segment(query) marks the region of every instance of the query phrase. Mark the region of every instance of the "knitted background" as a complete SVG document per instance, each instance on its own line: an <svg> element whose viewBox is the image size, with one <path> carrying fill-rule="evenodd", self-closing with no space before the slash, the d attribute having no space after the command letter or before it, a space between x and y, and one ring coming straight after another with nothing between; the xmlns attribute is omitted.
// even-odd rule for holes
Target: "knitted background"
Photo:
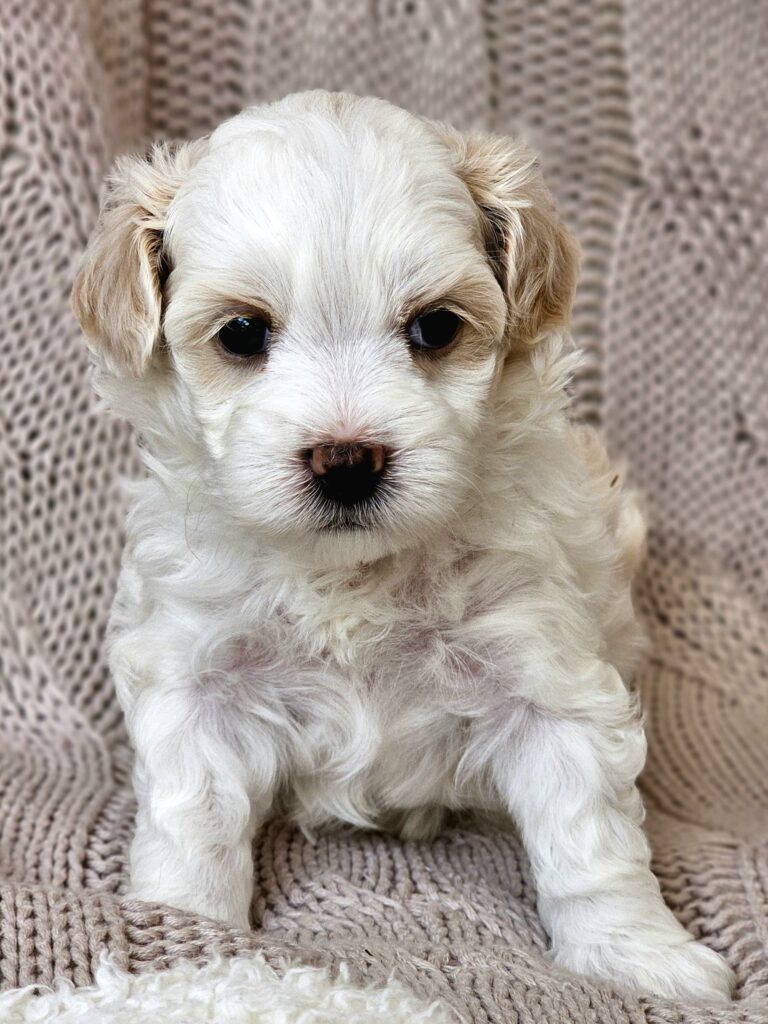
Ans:
<svg viewBox="0 0 768 1024"><path fill-rule="evenodd" d="M705 1022L765 1021L768 992L768 349L768 12L762 0L365 0L2 0L0 58L0 983L7 987L64 975L86 984L102 948L136 971L250 947L332 966L346 959L361 978L382 979L393 969L420 994L442 996L473 1021ZM545 172L586 254L576 313L576 336L590 356L577 384L577 412L603 426L613 451L628 456L652 517L650 557L639 591L655 650L640 679L650 730L650 758L644 781L656 867L668 902L692 932L723 953L737 973L739 1003L717 1012L635 998L549 968L526 859L513 835L481 824L459 824L432 844L402 843L380 835L333 832L312 845L277 821L256 844L260 931L247 936L163 907L119 901L134 807L129 781L130 755L104 662L102 638L120 555L123 508L117 483L138 468L129 430L98 412L88 381L86 351L67 303L73 273L96 213L99 182L113 155L156 136L194 137L249 103L311 85L375 93L425 114L507 133L522 125L543 151Z"/></svg>

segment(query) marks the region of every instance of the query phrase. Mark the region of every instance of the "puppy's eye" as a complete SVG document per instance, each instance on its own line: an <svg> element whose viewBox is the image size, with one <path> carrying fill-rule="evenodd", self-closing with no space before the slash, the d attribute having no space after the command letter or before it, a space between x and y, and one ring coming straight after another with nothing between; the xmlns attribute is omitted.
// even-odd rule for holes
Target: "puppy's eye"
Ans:
<svg viewBox="0 0 768 1024"><path fill-rule="evenodd" d="M462 322L458 315L447 309L437 309L420 315L413 319L407 327L408 339L413 348L420 351L433 351L447 347L454 339Z"/></svg>
<svg viewBox="0 0 768 1024"><path fill-rule="evenodd" d="M261 354L266 351L270 335L270 327L266 319L258 316L238 316L227 322L218 332L218 339L223 348L230 353L241 358L247 358Z"/></svg>

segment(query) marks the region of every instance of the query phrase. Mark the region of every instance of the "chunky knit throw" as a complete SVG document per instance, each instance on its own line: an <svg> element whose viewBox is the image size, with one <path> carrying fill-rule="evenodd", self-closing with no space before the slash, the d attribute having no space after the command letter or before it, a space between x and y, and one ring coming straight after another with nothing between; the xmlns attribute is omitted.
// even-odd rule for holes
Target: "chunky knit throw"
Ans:
<svg viewBox="0 0 768 1024"><path fill-rule="evenodd" d="M349 967L365 983L395 975L423 998L442 998L469 1021L672 1022L755 1022L768 1020L768 51L766 0L384 0L2 0L0 18L0 751L0 982L6 987L66 977L80 985L90 982L102 949L132 971L154 971L188 958L261 950L269 961ZM105 665L102 639L120 555L123 505L118 481L138 468L129 430L100 411L89 387L86 350L67 304L73 273L96 213L99 182L114 154L154 138L202 134L244 105L313 85L374 94L457 125L509 132L522 126L542 151L545 173L585 253L574 331L589 358L576 384L576 413L602 425L614 454L626 454L651 518L650 555L638 597L653 639L653 652L639 680L649 726L650 755L644 781L656 870L671 908L694 934L725 955L737 974L739 1002L718 1012L632 996L550 968L525 855L513 834L488 824L460 820L433 843L400 842L382 835L336 830L311 843L279 821L256 841L256 932L238 933L162 906L120 901L133 816L129 749Z"/></svg>

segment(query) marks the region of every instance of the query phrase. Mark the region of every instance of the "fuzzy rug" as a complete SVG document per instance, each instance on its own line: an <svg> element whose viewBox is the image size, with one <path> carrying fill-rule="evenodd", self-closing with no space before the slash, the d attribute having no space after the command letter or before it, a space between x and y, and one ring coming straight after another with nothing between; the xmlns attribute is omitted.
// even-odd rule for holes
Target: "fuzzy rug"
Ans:
<svg viewBox="0 0 768 1024"><path fill-rule="evenodd" d="M459 1016L439 1002L424 1003L393 979L381 987L359 988L350 983L343 970L335 981L326 969L294 967L280 975L260 956L241 956L226 960L220 958L202 967L183 961L167 971L135 975L122 971L105 957L95 972L95 984L81 989L62 981L53 989L38 993L34 986L8 991L0 996L0 1020L5 1024L143 1024L150 1020L170 1024L196 1024L201 1021L218 1024L457 1024Z"/></svg>

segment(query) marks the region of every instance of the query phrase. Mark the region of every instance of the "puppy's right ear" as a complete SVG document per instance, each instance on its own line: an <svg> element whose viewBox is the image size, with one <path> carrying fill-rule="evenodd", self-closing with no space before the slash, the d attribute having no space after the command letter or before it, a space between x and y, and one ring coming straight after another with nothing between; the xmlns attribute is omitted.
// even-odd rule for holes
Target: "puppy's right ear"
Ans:
<svg viewBox="0 0 768 1024"><path fill-rule="evenodd" d="M98 221L83 257L73 286L72 303L74 312L93 351L114 372L139 377L145 371L160 340L162 314L163 234L169 205L190 168L203 153L205 139L172 149L165 145L156 145L147 158L121 157L107 180L107 189Z"/></svg>
<svg viewBox="0 0 768 1024"><path fill-rule="evenodd" d="M452 152L456 171L467 187L481 214L488 258L506 298L509 312L508 330L511 337L532 345L548 332L568 327L578 272L579 252L577 243L561 222L533 155L524 144L506 138L484 134L464 136L445 126L437 125L440 136Z"/></svg>

